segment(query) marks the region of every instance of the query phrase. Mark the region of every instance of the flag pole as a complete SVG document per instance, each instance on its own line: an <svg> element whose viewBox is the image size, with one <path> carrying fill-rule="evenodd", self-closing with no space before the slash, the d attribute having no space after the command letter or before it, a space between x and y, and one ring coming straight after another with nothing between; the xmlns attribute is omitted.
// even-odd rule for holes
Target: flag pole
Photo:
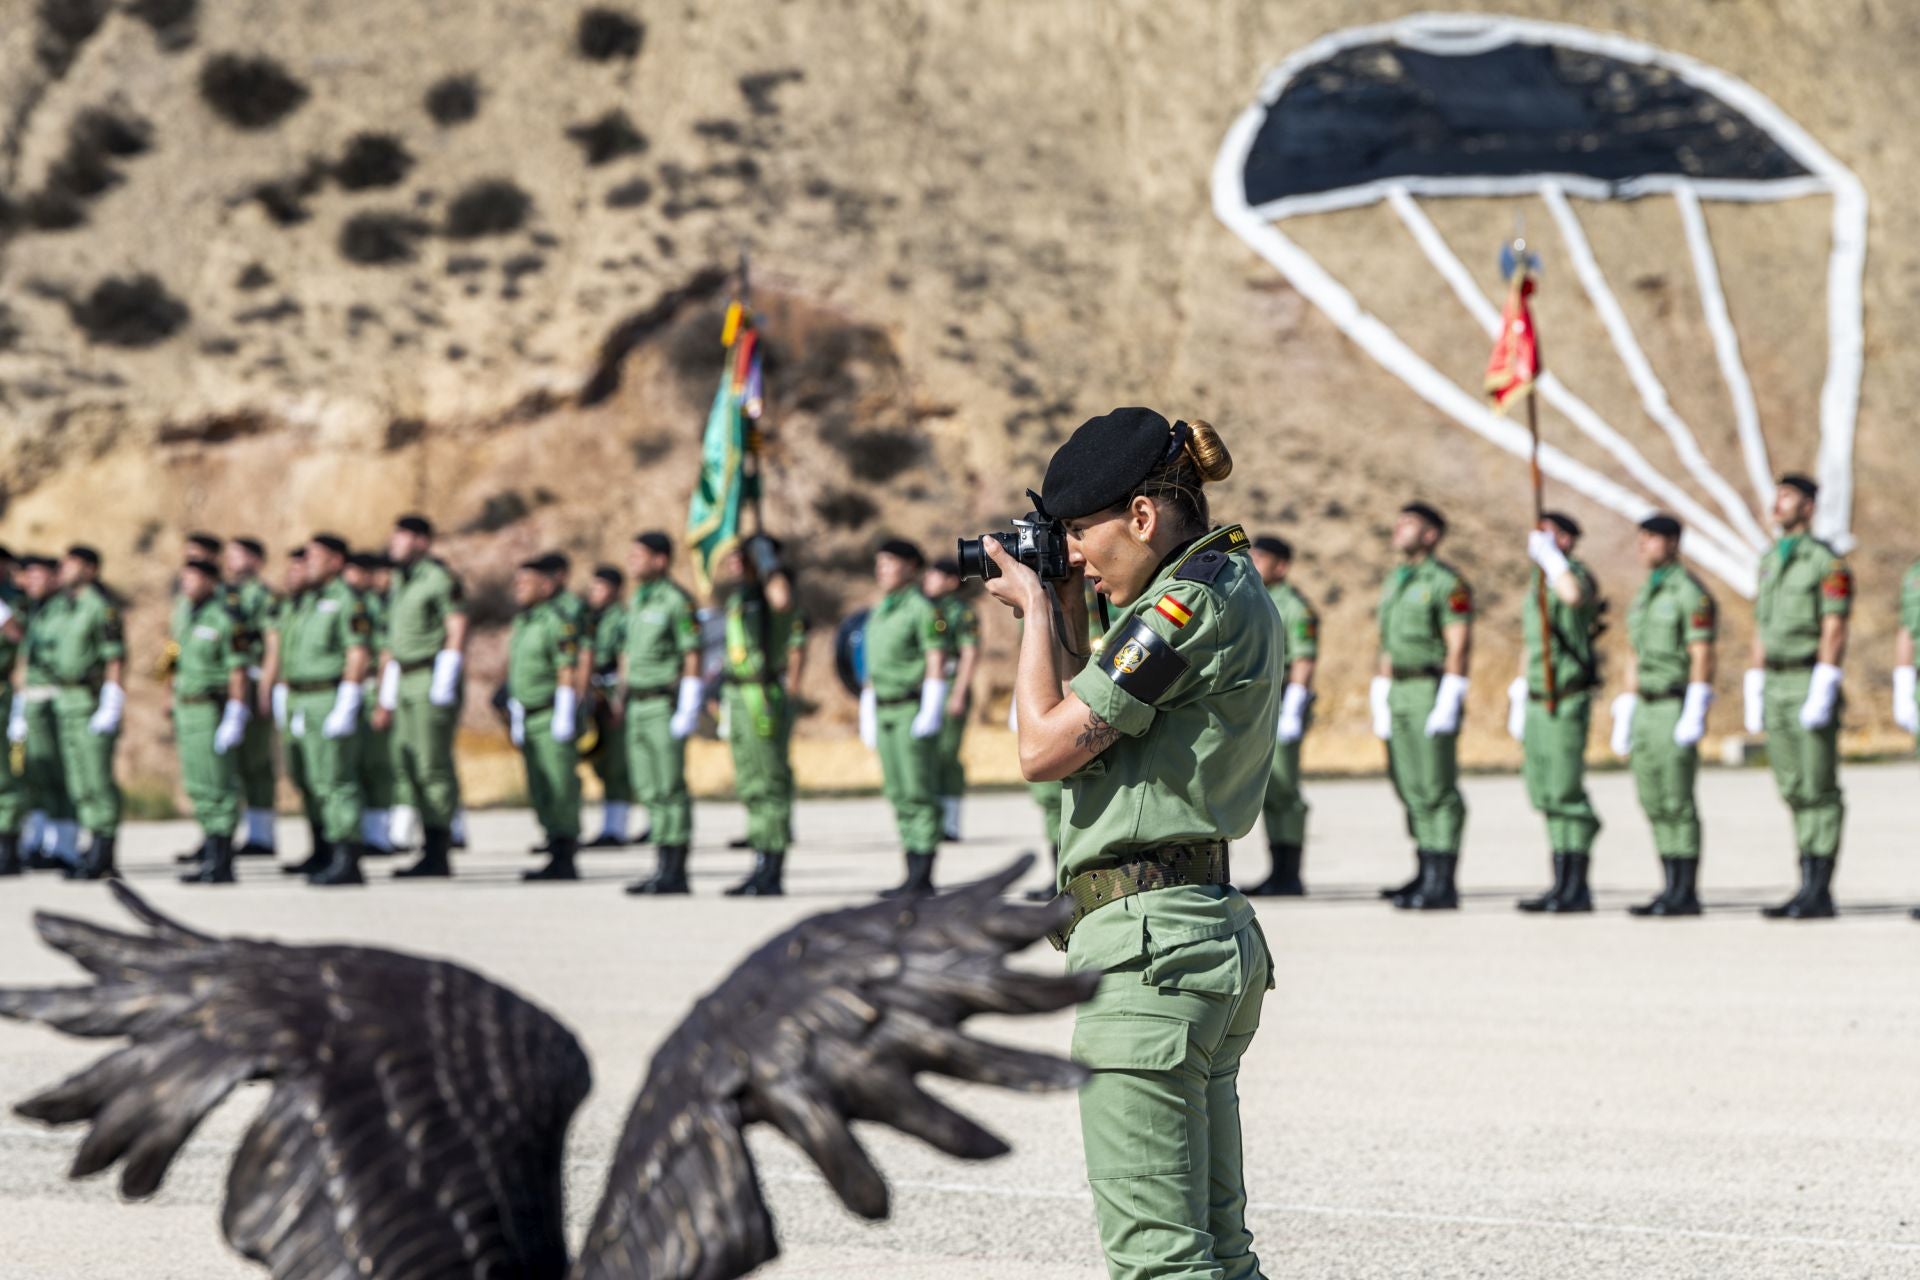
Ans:
<svg viewBox="0 0 1920 1280"><path fill-rule="evenodd" d="M1557 694L1547 577L1543 569L1539 575L1536 599L1543 653L1544 695L1549 716L1557 714ZM1530 387L1526 397L1531 446L1530 468L1533 503L1534 527L1539 530L1544 524L1544 480L1539 457L1541 444L1536 397Z"/></svg>

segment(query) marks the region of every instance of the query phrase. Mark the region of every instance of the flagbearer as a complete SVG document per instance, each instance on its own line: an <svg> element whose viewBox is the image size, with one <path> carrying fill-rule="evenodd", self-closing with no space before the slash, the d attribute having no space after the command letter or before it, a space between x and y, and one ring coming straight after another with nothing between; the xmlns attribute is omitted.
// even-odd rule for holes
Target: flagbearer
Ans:
<svg viewBox="0 0 1920 1280"><path fill-rule="evenodd" d="M1257 896L1304 896L1306 892L1301 874L1308 807L1301 793L1300 759L1302 739L1311 721L1312 687L1317 660L1318 614L1289 579L1294 549L1282 538L1265 536L1254 539L1251 560L1279 615L1287 681L1282 698L1263 814L1272 865L1268 879L1244 892Z"/></svg>
<svg viewBox="0 0 1920 1280"><path fill-rule="evenodd" d="M1433 555L1448 528L1442 515L1427 503L1415 501L1403 506L1392 529L1392 544L1403 563L1386 580L1378 610L1380 657L1369 695L1375 735L1388 743L1389 770L1415 842L1419 870L1409 882L1380 892L1399 909L1448 910L1459 907L1455 876L1467 810L1458 788L1457 743L1468 679L1473 608L1471 590L1459 573Z"/></svg>
<svg viewBox="0 0 1920 1280"><path fill-rule="evenodd" d="M584 699L586 678L578 662L583 645L573 607L556 599L559 588L547 559L523 561L515 575L512 592L519 610L513 621L509 644L507 689L511 739L523 754L531 803L546 838L550 862L544 869L522 873L526 881L578 880L575 856L580 828L580 783L576 742L579 706Z"/></svg>
<svg viewBox="0 0 1920 1280"><path fill-rule="evenodd" d="M863 741L880 755L885 792L892 805L908 871L902 883L882 896L916 895L933 892L932 870L942 825L937 788L940 766L938 740L948 697L947 662L953 651L946 618L916 587L916 578L924 569L924 556L915 544L898 538L882 542L875 557L875 579L883 594L869 615L864 639L868 681L861 694L860 716Z"/></svg>
<svg viewBox="0 0 1920 1280"><path fill-rule="evenodd" d="M119 601L99 583L100 553L87 545L70 546L60 568L66 605L53 630L51 664L57 690L54 701L62 765L72 796L79 825L89 833L89 843L74 869L73 878L91 880L115 875L115 845L123 800L114 773L114 759L125 703L123 679L126 651Z"/></svg>
<svg viewBox="0 0 1920 1280"><path fill-rule="evenodd" d="M782 896L785 857L790 840L793 797L790 744L793 721L791 697L803 671L806 631L776 539L760 533L727 557L724 575L735 582L725 608L726 647L724 668L728 735L734 763L736 793L747 810L748 840L755 853L755 868L745 880L725 891L730 896Z"/></svg>
<svg viewBox="0 0 1920 1280"><path fill-rule="evenodd" d="M624 732L620 747L625 750L636 796L647 806L657 856L655 875L627 886L627 892L642 895L679 895L691 892L686 866L691 842L692 807L685 776L685 743L696 728L706 700L701 670L699 629L691 597L668 576L674 547L668 534L658 530L640 533L630 548L628 563L636 585L627 606L623 650L620 654Z"/></svg>
<svg viewBox="0 0 1920 1280"><path fill-rule="evenodd" d="M1844 801L1837 775L1837 739L1842 698L1841 681L1853 595L1853 577L1838 552L1809 533L1817 502L1818 485L1802 473L1781 476L1772 513L1783 535L1762 561L1751 662L1743 683L1746 732L1767 735L1769 759L1779 792L1792 811L1801 867L1801 888L1790 900L1762 911L1767 918L1825 919L1836 914L1830 891L1844 822Z"/></svg>
<svg viewBox="0 0 1920 1280"><path fill-rule="evenodd" d="M173 673L173 721L183 783L204 836L199 866L181 877L183 883L226 884L234 883L232 838L239 819L240 797L237 763L249 718L245 621L215 589L221 583L219 566L210 559L189 560L180 574L181 609L175 614L172 638L177 656Z"/></svg>
<svg viewBox="0 0 1920 1280"><path fill-rule="evenodd" d="M933 562L922 577L922 593L934 604L945 624L952 651L945 666L949 689L947 705L938 739L938 772L937 787L942 813L942 840L955 843L962 839L960 814L967 783L962 756L966 728L971 709L971 693L979 655L979 623L971 606L958 594L961 581L959 564L950 558Z"/></svg>
<svg viewBox="0 0 1920 1280"><path fill-rule="evenodd" d="M266 556L264 545L253 536L229 539L222 555L226 584L242 625L236 632L236 642L247 661L248 708L257 704L265 653L265 631L278 602L275 593L260 579ZM245 806L246 843L235 850L235 856L274 856L275 847L276 774L274 722L269 715L249 715L244 737L236 755L235 766Z"/></svg>
<svg viewBox="0 0 1920 1280"><path fill-rule="evenodd" d="M1702 833L1694 796L1699 749L1713 695L1717 610L1711 594L1679 563L1680 523L1670 515L1656 514L1640 523L1638 558L1649 573L1629 612L1628 627L1631 650L1622 692L1613 700L1612 750L1630 758L1639 799L1651 826L1654 845L1663 865L1664 888L1652 901L1629 908L1631 914L1646 917L1697 916L1702 909L1696 892Z"/></svg>

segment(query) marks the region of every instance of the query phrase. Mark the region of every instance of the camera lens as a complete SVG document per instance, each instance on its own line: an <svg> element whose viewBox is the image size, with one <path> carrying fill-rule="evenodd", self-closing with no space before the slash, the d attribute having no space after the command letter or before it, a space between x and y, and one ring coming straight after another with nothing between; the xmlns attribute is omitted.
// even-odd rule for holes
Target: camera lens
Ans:
<svg viewBox="0 0 1920 1280"><path fill-rule="evenodd" d="M958 540L956 559L962 580L978 578L985 579L998 576L998 569L987 556L981 538L962 538Z"/></svg>

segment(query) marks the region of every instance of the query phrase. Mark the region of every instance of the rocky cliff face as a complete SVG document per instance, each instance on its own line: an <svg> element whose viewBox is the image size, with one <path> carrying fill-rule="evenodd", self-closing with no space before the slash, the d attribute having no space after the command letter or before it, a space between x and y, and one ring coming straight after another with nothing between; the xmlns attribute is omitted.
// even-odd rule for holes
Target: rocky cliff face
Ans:
<svg viewBox="0 0 1920 1280"><path fill-rule="evenodd" d="M205 526L286 543L322 526L371 542L402 507L435 514L491 621L503 618L506 569L536 546L615 560L636 528L680 524L713 378L728 270L750 248L773 364L771 520L805 549L809 605L824 620L862 599L867 548L883 528L940 545L1011 515L1054 444L1087 414L1136 401L1221 423L1240 463L1218 513L1293 538L1331 645L1316 750L1322 764L1373 759L1362 716L1372 600L1392 508L1417 492L1456 517L1450 555L1477 583L1484 623L1471 755L1501 757L1496 698L1514 662L1526 507L1523 468L1460 434L1358 352L1211 216L1206 178L1222 134L1270 64L1329 29L1399 15L1388 3L831 3L590 5L499 0L294 4L249 0L0 0L0 376L5 542L40 549L83 535L108 553L109 578L135 599L135 643L155 652L180 531ZM1899 571L1919 550L1903 508L1913 478L1901 416L1920 370L1903 336L1914 317L1912 75L1920 28L1902 5L1745 2L1699 5L1524 3L1526 14L1617 28L1720 66L1763 90L1862 176L1874 201L1855 565L1864 594L1850 724L1878 725ZM1823 348L1824 208L1812 201L1708 214L1776 461L1809 461ZM1592 240L1676 398L1725 472L1739 475L1737 446L1671 204L1648 201L1587 214ZM1300 224L1300 239L1431 360L1471 381L1486 345L1399 229L1379 211ZM1678 471L1547 237L1541 317L1556 368ZM1509 206L1457 201L1431 212L1477 272L1512 222ZM1587 549L1623 612L1637 574L1620 520L1571 501L1593 532ZM142 681L129 747L135 772L165 772L159 689ZM806 732L841 737L851 719L820 652L809 692L824 706ZM996 616L989 637L1004 652L1012 629ZM1739 607L1725 658L1746 638Z"/></svg>

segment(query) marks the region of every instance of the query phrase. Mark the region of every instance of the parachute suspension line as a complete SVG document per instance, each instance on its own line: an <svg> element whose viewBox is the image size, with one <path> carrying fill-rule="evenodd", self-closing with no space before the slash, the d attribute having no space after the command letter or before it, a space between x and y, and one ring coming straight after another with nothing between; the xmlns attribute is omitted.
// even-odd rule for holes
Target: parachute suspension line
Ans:
<svg viewBox="0 0 1920 1280"><path fill-rule="evenodd" d="M1689 185L1675 187L1673 194L1692 259L1706 324L1712 336L1723 379L1729 392L1747 471L1761 511L1770 510L1775 488L1775 477L1762 430L1755 394L1744 364L1737 333L1732 322L1699 194Z"/></svg>
<svg viewBox="0 0 1920 1280"><path fill-rule="evenodd" d="M1576 272L1641 397L1644 410L1664 429L1685 468L1713 497L1737 530L1747 538L1756 552L1765 550L1771 543L1733 486L1717 473L1701 451L1690 428L1673 409L1664 388L1638 342L1617 299L1607 283L1581 225L1566 196L1557 183L1549 181L1542 184L1540 194L1555 219Z"/></svg>
<svg viewBox="0 0 1920 1280"><path fill-rule="evenodd" d="M1654 466L1637 448L1548 370L1536 381L1534 390L1590 440L1616 460L1624 470L1684 521L1690 535L1716 543L1737 562L1750 562L1754 551L1717 515ZM1491 338L1498 333L1501 314L1407 188L1395 187L1385 197L1430 262L1450 286L1457 298Z"/></svg>

